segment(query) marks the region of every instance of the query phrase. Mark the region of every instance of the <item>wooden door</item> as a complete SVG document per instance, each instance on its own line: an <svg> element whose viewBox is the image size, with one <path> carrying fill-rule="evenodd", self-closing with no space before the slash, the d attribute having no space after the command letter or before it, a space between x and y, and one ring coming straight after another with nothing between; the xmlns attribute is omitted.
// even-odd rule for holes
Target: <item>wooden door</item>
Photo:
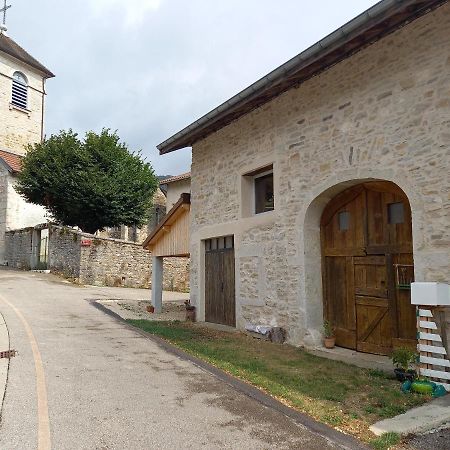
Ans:
<svg viewBox="0 0 450 450"><path fill-rule="evenodd" d="M416 333L415 309L410 302L410 283L413 279L413 268L411 214L408 200L403 192L391 182L373 182L359 185L340 194L327 205L322 217L321 225L324 289L324 316L336 328L336 339L337 345L369 353L388 354L394 346L415 345Z"/></svg>
<svg viewBox="0 0 450 450"><path fill-rule="evenodd" d="M215 238L205 241L205 320L208 322L232 326L235 327L235 268L234 241L232 236Z"/></svg>

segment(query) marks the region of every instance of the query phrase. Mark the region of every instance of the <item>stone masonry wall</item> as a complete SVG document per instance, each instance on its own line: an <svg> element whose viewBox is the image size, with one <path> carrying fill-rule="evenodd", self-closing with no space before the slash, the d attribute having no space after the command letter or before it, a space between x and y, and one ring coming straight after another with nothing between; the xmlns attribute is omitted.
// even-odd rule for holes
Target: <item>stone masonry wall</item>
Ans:
<svg viewBox="0 0 450 450"><path fill-rule="evenodd" d="M168 291L189 292L190 288L190 258L176 257L166 257L163 262L163 289Z"/></svg>
<svg viewBox="0 0 450 450"><path fill-rule="evenodd" d="M450 34L450 3L441 7L380 40L207 137L193 145L191 225L191 301L199 307L199 318L204 314L202 240L211 237L233 234L235 238L237 327L242 328L249 322L285 326L290 343L314 345L319 342L322 322L322 292L319 225L321 213L327 202L345 188L362 181L380 179L394 182L408 194L412 210L415 272L416 281L450 281ZM242 208L243 199L242 175L269 164L274 166L275 211L245 218Z"/></svg>
<svg viewBox="0 0 450 450"><path fill-rule="evenodd" d="M80 275L81 247L81 238L80 233L64 227L52 226L49 229L48 267L52 272L59 273L66 277L78 279Z"/></svg>
<svg viewBox="0 0 450 450"><path fill-rule="evenodd" d="M139 245L131 242L101 238L94 238L89 235L82 234L81 239L91 239L92 243L90 246L82 246L81 249L79 281L83 284L130 287L139 288L147 288L150 286L151 272L151 255Z"/></svg>
<svg viewBox="0 0 450 450"><path fill-rule="evenodd" d="M76 279L83 284L145 288L151 288L151 254L139 244L121 240L95 236L64 227L51 226L49 245L49 258L50 270L57 272ZM166 258L164 262L164 270L163 289L168 290L189 292L189 258Z"/></svg>
<svg viewBox="0 0 450 450"><path fill-rule="evenodd" d="M13 231L7 231L5 234L5 259L10 267L27 270L29 270L32 253L32 240L33 228L24 229Z"/></svg>

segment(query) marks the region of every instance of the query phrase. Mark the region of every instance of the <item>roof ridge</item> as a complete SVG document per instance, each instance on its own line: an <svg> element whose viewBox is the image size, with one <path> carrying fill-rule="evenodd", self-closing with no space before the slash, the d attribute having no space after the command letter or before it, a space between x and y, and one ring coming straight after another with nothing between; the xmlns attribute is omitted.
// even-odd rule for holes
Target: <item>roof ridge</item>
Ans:
<svg viewBox="0 0 450 450"><path fill-rule="evenodd" d="M48 78L54 77L55 75L20 45L16 41L10 37L3 33L0 33L0 51L1 51L7 54L32 67L40 72L44 73ZM2 45L2 41L4 45Z"/></svg>
<svg viewBox="0 0 450 450"><path fill-rule="evenodd" d="M181 174L172 176L161 180L159 184L162 185L177 181L183 180L191 177L191 173L190 171Z"/></svg>

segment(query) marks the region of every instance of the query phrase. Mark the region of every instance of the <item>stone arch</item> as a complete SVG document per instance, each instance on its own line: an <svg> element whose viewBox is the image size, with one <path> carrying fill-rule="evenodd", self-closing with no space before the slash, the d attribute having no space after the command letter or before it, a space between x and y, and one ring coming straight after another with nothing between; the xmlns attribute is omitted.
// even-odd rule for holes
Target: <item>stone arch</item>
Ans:
<svg viewBox="0 0 450 450"><path fill-rule="evenodd" d="M301 284L303 304L299 306L303 313L303 343L307 346L315 346L321 343L321 331L323 323L323 301L320 228L320 222L322 214L327 204L339 193L351 187L365 182L376 181L390 181L397 185L407 196L411 207L412 215L413 239L413 249L415 261L415 280L423 280L424 265L423 260L420 256L423 245L423 206L419 193L405 174L389 170L380 170L366 169L368 170L348 171L350 170L339 171L319 185L314 186L310 191L304 208L299 215L299 224L302 231L300 238L300 248L303 270Z"/></svg>

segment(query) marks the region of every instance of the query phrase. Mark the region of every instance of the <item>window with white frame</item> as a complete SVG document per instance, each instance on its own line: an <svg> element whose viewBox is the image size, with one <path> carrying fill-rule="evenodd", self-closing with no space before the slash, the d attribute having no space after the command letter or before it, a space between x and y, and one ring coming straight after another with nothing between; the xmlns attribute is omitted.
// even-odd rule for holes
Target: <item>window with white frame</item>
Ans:
<svg viewBox="0 0 450 450"><path fill-rule="evenodd" d="M12 89L12 95L11 104L15 106L23 109L27 109L28 99L28 83L27 79L23 73L17 71L13 74Z"/></svg>

